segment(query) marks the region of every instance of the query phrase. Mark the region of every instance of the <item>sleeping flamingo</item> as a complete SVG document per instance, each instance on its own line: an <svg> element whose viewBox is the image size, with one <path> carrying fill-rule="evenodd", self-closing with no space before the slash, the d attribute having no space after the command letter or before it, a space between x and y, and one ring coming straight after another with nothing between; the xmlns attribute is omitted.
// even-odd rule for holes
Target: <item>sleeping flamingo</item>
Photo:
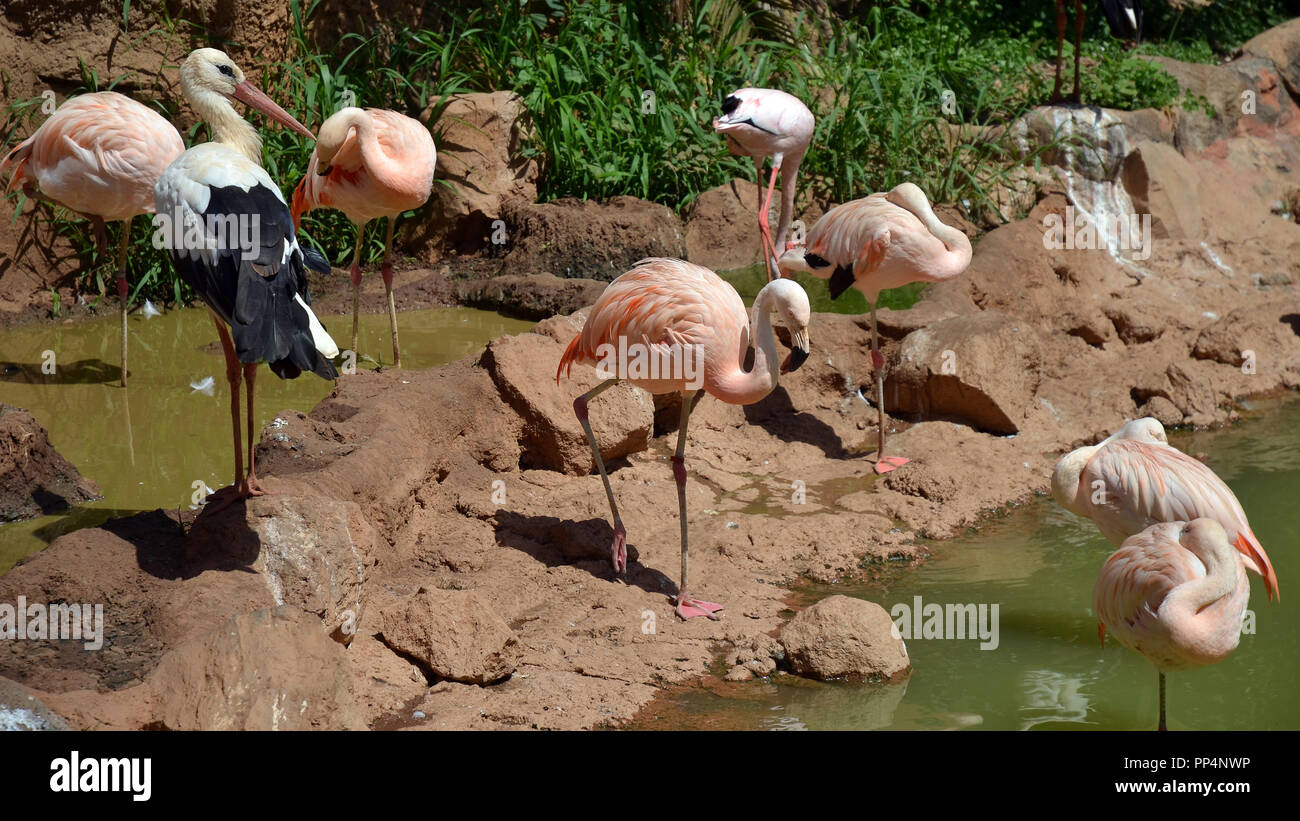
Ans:
<svg viewBox="0 0 1300 821"><path fill-rule="evenodd" d="M317 208L336 208L358 227L351 271L353 290L353 318L352 351L359 352L359 291L361 279L360 255L365 226L371 220L387 216L387 231L381 272L386 288L395 366L400 367L400 350L392 285L391 249L396 217L403 212L422 206L430 196L436 161L435 145L427 128L417 120L393 111L348 107L337 112L322 124L306 174L293 193L291 210L296 228L303 214Z"/></svg>
<svg viewBox="0 0 1300 821"><path fill-rule="evenodd" d="M851 286L862 292L870 306L872 361L876 377L876 402L879 418L878 449L874 472L883 474L909 462L905 456L885 457L886 424L883 397L883 357L880 352L876 320L876 305L881 291L918 281L939 282L952 279L967 269L972 256L972 246L963 232L940 221L922 190L912 183L903 183L887 193L878 193L831 208L809 231L805 245L787 250L780 260L782 275L803 271L828 280L831 297L836 299Z"/></svg>
<svg viewBox="0 0 1300 821"><path fill-rule="evenodd" d="M684 620L701 615L716 620L724 606L692 598L688 592L688 534L685 489L686 475L684 456L689 415L706 392L729 404L748 405L763 399L777 386L779 373L795 370L808 358L810 307L806 292L793 280L775 279L760 290L754 301L751 321L736 290L707 268L677 259L645 258L609 284L589 312L582 331L568 344L557 369L557 381L577 362L598 362L598 373L611 376L574 400L574 410L584 429L611 508L615 532L610 555L616 574L627 569L626 537L599 448L588 419L588 402L629 374L628 362L609 362L610 348L627 351L629 357L646 354L662 363L656 379L628 378L629 382L654 394L682 392L682 406L673 469L678 494L681 535L681 578L674 612ZM784 364L778 364L776 343L771 324L771 311L778 311L791 334L793 349ZM751 348L754 356L752 367L746 371L743 364Z"/></svg>
<svg viewBox="0 0 1300 821"><path fill-rule="evenodd" d="M105 221L124 221L117 262L117 284L121 316L121 386L127 385L127 321L129 292L126 276L126 263L132 218L154 211L153 187L164 170L186 150L179 132L157 112L117 92L97 92L71 98L56 110L37 131L9 152L0 165L0 175L12 164L13 172L6 193L21 184L26 197L54 202L90 217L101 256L106 250Z"/></svg>
<svg viewBox="0 0 1300 821"><path fill-rule="evenodd" d="M753 157L757 175L760 237L769 280L774 279L779 246L783 251L792 218L798 169L813 136L815 124L814 116L801 101L786 92L772 89L744 88L731 93L722 104L723 115L713 120L714 131L724 135L730 150L735 155ZM782 180L782 201L777 233L773 239L769 223L769 209L778 171ZM772 157L772 170L765 198L763 192L763 157Z"/></svg>
<svg viewBox="0 0 1300 821"><path fill-rule="evenodd" d="M1242 556L1245 567L1263 577L1270 600L1279 595L1277 577L1270 560L1249 526L1245 513L1231 489L1205 464L1169 445L1164 428L1158 420L1148 417L1131 421L1097 445L1078 448L1062 458L1055 467L1052 479L1053 496L1065 509L1092 520L1105 537L1115 545L1159 522L1189 521L1203 517L1217 520Z"/></svg>
<svg viewBox="0 0 1300 821"><path fill-rule="evenodd" d="M1197 668L1222 660L1238 646L1243 619L1249 596L1249 586L1241 558L1230 543L1224 528L1212 518L1198 518L1190 522L1177 521L1157 523L1130 537L1103 565L1094 589L1094 605L1103 647L1107 629L1123 645L1143 655L1156 666L1159 676L1159 731L1166 730L1166 673Z"/></svg>

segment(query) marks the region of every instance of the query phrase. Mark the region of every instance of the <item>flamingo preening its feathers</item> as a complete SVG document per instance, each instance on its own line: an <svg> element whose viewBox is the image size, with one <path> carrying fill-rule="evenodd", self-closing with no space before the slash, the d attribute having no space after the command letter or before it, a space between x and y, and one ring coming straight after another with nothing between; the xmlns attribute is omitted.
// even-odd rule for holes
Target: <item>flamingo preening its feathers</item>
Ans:
<svg viewBox="0 0 1300 821"><path fill-rule="evenodd" d="M238 498L263 494L252 463L255 440L254 385L258 362L265 361L280 378L294 378L307 370L329 380L338 377L332 361L339 351L310 309L305 265L328 272L328 265L319 254L299 248L289 208L278 186L261 166L261 142L256 130L232 108L230 98L241 100L282 124L310 138L312 133L244 79L242 71L222 51L206 48L193 51L180 68L182 90L196 113L209 125L213 141L191 148L165 170L155 187L155 206L166 235L170 255L182 279L193 288L208 307L221 340L230 385L235 457L234 492L217 510ZM241 377L247 388L248 472L244 476L240 434L239 399Z"/></svg>
<svg viewBox="0 0 1300 821"><path fill-rule="evenodd" d="M402 212L423 206L431 193L436 161L435 144L427 128L419 121L393 111L349 107L332 114L322 126L305 175L293 193L291 210L296 228L303 214L319 207L340 209L358 228L351 270L353 288L353 325L352 350L356 353L359 343L359 291L361 278L360 255L366 223L381 217L389 218L381 273L386 287L395 366L400 366L400 350L392 285L391 249L396 217Z"/></svg>
<svg viewBox="0 0 1300 821"><path fill-rule="evenodd" d="M1207 465L1169 445L1163 426L1155 418L1147 417L1131 421L1097 445L1078 448L1059 460L1052 475L1052 494L1065 509L1092 520L1105 538L1116 544L1156 523L1211 518L1221 524L1230 542L1241 554L1246 568L1262 576L1270 599L1279 596L1277 576L1265 551L1251 529L1241 505L1229 487Z"/></svg>
<svg viewBox="0 0 1300 821"><path fill-rule="evenodd" d="M117 260L117 284L121 316L121 385L126 387L128 371L127 319L129 296L126 267L131 221L137 215L154 212L154 186L165 169L186 150L180 134L168 121L151 109L117 92L97 92L68 99L37 130L0 160L0 177L8 167L13 170L6 193L20 186L29 198L49 200L91 218L101 255L106 249L104 222L120 220L124 222Z"/></svg>

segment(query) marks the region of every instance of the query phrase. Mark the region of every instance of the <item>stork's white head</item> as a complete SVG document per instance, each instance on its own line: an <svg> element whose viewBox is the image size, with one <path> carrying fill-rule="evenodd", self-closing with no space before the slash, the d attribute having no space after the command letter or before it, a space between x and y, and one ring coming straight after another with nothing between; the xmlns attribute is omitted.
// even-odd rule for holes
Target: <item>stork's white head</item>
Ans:
<svg viewBox="0 0 1300 821"><path fill-rule="evenodd" d="M214 128L214 137L219 141L222 127L231 125L229 118L234 112L227 101L236 99L260 111L282 125L310 138L315 138L309 130L248 81L239 66L225 52L212 48L200 48L191 52L180 68L182 90L198 114Z"/></svg>

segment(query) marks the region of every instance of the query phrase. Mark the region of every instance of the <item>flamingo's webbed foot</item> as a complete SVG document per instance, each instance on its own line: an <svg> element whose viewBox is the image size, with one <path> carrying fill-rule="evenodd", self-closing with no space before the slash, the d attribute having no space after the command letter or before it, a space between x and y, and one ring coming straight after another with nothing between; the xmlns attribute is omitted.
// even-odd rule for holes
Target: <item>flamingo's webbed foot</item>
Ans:
<svg viewBox="0 0 1300 821"><path fill-rule="evenodd" d="M693 598L683 593L678 595L674 601L676 615L685 621L694 617L703 616L715 621L720 620L725 609L723 605Z"/></svg>

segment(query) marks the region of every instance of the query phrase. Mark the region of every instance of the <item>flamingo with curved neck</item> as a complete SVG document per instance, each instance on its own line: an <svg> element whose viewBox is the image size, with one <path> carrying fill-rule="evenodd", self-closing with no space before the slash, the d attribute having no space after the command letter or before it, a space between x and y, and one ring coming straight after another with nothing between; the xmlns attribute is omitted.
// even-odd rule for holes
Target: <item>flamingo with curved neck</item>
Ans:
<svg viewBox="0 0 1300 821"><path fill-rule="evenodd" d="M796 370L808 357L810 306L803 288L791 280L777 279L768 283L756 296L750 317L735 289L707 268L676 259L655 258L643 260L609 284L589 312L582 330L567 346L556 373L557 382L575 363L594 362L603 381L574 400L574 410L583 428L610 505L614 526L611 560L616 574L627 570L626 535L599 448L588 418L588 402L623 379L654 394L681 392L682 406L673 468L678 491L681 536L681 580L674 610L683 620L698 616L716 619L723 606L693 598L688 592L688 541L684 453L690 412L706 393L730 404L747 405L761 400L777 386L780 373ZM794 348L785 363L780 363L770 314L779 313L790 332ZM743 365L752 348L754 361L748 369ZM655 362L655 369L638 368L637 363Z"/></svg>
<svg viewBox="0 0 1300 821"><path fill-rule="evenodd" d="M1143 655L1155 665L1159 674L1159 730L1166 730L1166 673L1197 668L1222 660L1238 646L1244 613L1248 603L1249 587L1241 557L1233 548L1223 527L1211 518L1199 518L1189 522L1176 521L1156 524L1127 539L1102 567L1094 589L1094 605L1103 646L1107 630L1123 645Z"/></svg>
<svg viewBox="0 0 1300 821"><path fill-rule="evenodd" d="M291 210L296 227L305 213L318 208L334 208L343 212L358 229L350 271L353 285L353 352L359 347L359 292L361 280L360 256L365 227L371 220L387 217L387 232L381 272L386 288L395 365L400 367L400 349L392 284L391 249L397 215L424 205L431 193L437 153L429 130L417 120L393 111L347 107L330 116L322 125L306 174L294 191Z"/></svg>
<svg viewBox="0 0 1300 821"><path fill-rule="evenodd" d="M828 280L831 297L836 299L851 286L862 293L869 303L879 429L875 472L884 473L908 463L906 456L885 457L886 424L883 397L883 357L880 352L876 313L880 291L920 281L934 283L952 279L966 270L972 258L972 246L963 232L940 221L922 190L912 183L903 183L893 189L834 207L824 215L808 233L806 245L789 249L778 262L783 276L803 271Z"/></svg>

